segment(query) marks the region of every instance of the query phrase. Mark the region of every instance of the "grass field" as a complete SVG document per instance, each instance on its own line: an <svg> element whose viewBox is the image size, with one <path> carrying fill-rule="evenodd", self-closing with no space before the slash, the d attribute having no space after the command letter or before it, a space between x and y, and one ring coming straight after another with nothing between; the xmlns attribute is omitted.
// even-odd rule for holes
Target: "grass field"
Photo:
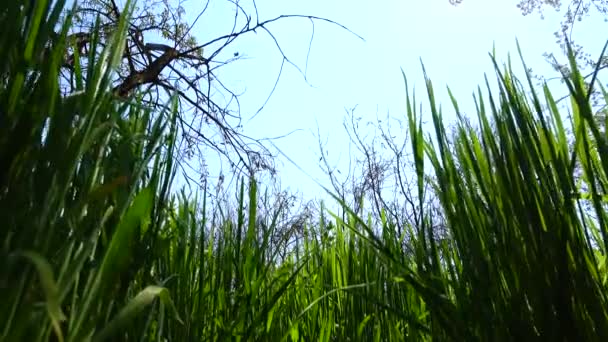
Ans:
<svg viewBox="0 0 608 342"><path fill-rule="evenodd" d="M99 60L90 59L86 73L76 71L80 92L60 97L58 74L65 45L66 23L59 37L51 37L59 22L60 7L45 7L44 2L10 1L0 5L0 205L0 341L212 341L220 340L355 341L447 340L452 341L608 341L607 235L608 139L592 107L587 86L571 61L572 73L563 77L572 97L567 112L559 108L547 87L537 94L528 77L521 84L508 66L496 66L498 92L477 91L477 127L472 127L462 117L454 137L446 132L430 80L426 80L429 105L424 114L432 116L435 128L433 141L422 131L420 107L410 92L406 93L410 135L418 179L421 219L417 225L398 228L385 217L377 226L344 207L345 216L329 214L302 228L301 238L287 250L277 248L274 242L280 210L258 216L256 203L261 197L254 179L239 184L237 214L218 223L208 219L204 193L199 200L171 187L176 170L174 157L177 119L174 99L163 108L146 108L135 98L129 103L116 100L108 89L124 43L125 21ZM432 230L434 216L423 209L425 170L430 162L434 181L433 188L445 215L447 232Z"/></svg>

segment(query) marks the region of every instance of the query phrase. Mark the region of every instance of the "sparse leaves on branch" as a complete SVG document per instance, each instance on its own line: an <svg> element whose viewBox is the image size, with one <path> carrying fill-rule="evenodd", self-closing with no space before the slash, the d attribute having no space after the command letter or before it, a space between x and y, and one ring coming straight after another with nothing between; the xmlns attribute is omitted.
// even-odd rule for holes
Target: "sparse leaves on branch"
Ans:
<svg viewBox="0 0 608 342"><path fill-rule="evenodd" d="M553 53L547 51L544 55L557 72L569 71L569 67L565 57L567 53L567 42L569 42L574 52L577 61L582 69L587 70L593 70L598 62L593 55L584 50L590 48L577 43L574 35L576 23L584 20L592 16L600 16L604 21L608 21L608 0L569 0L565 1L557 0L519 0L516 6L521 12L525 16L535 13L539 15L541 19L545 19L545 14L547 10L553 10L563 13L563 16L559 26L554 33L555 38L558 45L563 53L563 56L557 56ZM608 58L605 58L600 61L601 69L608 68ZM605 37L598 33L598 46L603 45ZM464 0L449 0L450 3L455 5L460 3ZM551 79L561 79L561 74L556 77Z"/></svg>

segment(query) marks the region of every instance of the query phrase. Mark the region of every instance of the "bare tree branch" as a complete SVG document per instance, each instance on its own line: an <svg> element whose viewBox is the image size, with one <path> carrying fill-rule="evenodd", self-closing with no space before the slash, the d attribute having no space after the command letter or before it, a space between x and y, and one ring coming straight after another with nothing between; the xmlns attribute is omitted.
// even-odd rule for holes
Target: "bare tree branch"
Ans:
<svg viewBox="0 0 608 342"><path fill-rule="evenodd" d="M267 99L254 117L265 107L278 85L285 61L297 69L306 81L306 73L285 54L279 42L268 26L278 21L286 19L307 19L313 23L313 32L309 45L308 59L314 35L314 21L325 22L338 27L362 39L345 26L329 19L306 15L284 15L261 21L255 1L252 2L256 18L254 22L239 1L227 0L235 9L230 32L200 44L192 34L196 23L202 18L209 7L209 1L202 2L200 11L191 23L185 22L182 1L173 6L166 0L145 2L133 12L128 28L128 34L123 53L123 62L118 68L114 88L115 95L124 99L140 92L152 108L160 108L160 101L167 100L167 95L178 94L180 127L184 131L179 135L187 141L179 145L187 149L183 155L192 158L203 151L193 144L200 143L211 148L227 159L235 170L247 170L248 174L260 171L275 172L272 161L273 157L260 138L253 138L243 135L238 95L226 87L216 75L217 69L228 65L241 59L238 55L225 61L219 60L220 54L235 42L239 37L262 30L270 36L283 59L276 81ZM66 52L64 77L66 93L74 91L74 72L75 54L99 53L117 25L122 15L119 0L82 0L74 11L75 26L69 37L70 46ZM100 19L99 46L91 46L93 24L96 18ZM86 76L86 58L80 58L80 68Z"/></svg>

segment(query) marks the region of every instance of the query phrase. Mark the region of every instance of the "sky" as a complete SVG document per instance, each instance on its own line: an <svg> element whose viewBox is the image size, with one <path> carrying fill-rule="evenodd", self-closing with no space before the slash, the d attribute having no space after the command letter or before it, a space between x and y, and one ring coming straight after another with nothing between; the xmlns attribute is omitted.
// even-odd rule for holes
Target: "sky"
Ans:
<svg viewBox="0 0 608 342"><path fill-rule="evenodd" d="M304 14L327 18L346 26L365 41L331 23L315 22L313 39L311 44L312 23L307 19L283 19L268 26L288 58L306 72L306 78L292 66L285 64L276 89L260 113L255 115L273 89L283 59L271 37L263 31L243 36L227 49L226 56L237 52L245 58L223 68L220 76L224 84L239 93L245 134L259 138L277 137L292 132L289 136L273 141L305 173L280 154L277 164L282 187L299 193L307 199L325 197L323 191L311 177L329 187L329 180L319 166L319 136L325 142L329 160L344 170L348 166L349 140L342 123L347 116L346 109L356 107L355 115L361 117L363 122L386 116L405 119L405 89L401 70L405 73L410 87L416 90L417 98L427 109L421 59L433 83L446 120L454 120L445 86L449 85L464 113L474 114L473 91L484 82L484 72L494 81L493 67L488 53L495 47L498 58L503 61L511 54L515 66L520 67L516 46L516 38L522 49L526 63L538 74L556 76L541 54L559 51L553 33L558 27L563 14L547 8L544 21L535 13L524 17L516 7L517 1L467 0L455 7L446 0L429 0L425 1L391 0L366 1L356 0L313 0L303 1L257 0L256 4L261 21L283 14ZM225 0L211 0L207 13L197 21L193 31L201 42L230 32L235 6ZM606 25L601 18L593 17L577 25L574 37L597 57L607 37L597 32L606 32ZM203 6L203 2L189 0L184 3L187 15L193 20ZM212 181L222 166L212 161L209 165ZM251 1L240 1L241 6L255 14ZM565 89L557 83L554 88L558 95L564 94ZM406 134L397 129L394 135Z"/></svg>

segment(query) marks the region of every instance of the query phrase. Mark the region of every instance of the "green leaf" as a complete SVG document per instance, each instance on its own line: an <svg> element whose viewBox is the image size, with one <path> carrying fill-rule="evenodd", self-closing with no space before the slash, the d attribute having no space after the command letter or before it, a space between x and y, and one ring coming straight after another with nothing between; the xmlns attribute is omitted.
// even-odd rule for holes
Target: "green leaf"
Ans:
<svg viewBox="0 0 608 342"><path fill-rule="evenodd" d="M178 322L183 323L172 300L171 300L169 292L166 288L157 286L148 286L143 290L124 307L98 334L94 336L93 340L94 342L106 340L120 332L157 298L159 298L164 305L170 308Z"/></svg>
<svg viewBox="0 0 608 342"><path fill-rule="evenodd" d="M150 188L145 188L135 197L131 205L122 218L113 236L107 251L104 257L101 268L101 278L102 284L110 284L117 275L121 273L130 259L131 253L131 245L134 240L136 231L139 226L144 227L148 225L150 220L150 215L153 203L154 195Z"/></svg>
<svg viewBox="0 0 608 342"><path fill-rule="evenodd" d="M60 294L59 290L56 284L51 265L38 253L31 251L27 251L25 252L16 254L30 261L35 267L45 296L47 312L52 323L53 328L59 341L63 341L64 340L60 325L60 322L66 319L65 315L61 309L59 296Z"/></svg>

